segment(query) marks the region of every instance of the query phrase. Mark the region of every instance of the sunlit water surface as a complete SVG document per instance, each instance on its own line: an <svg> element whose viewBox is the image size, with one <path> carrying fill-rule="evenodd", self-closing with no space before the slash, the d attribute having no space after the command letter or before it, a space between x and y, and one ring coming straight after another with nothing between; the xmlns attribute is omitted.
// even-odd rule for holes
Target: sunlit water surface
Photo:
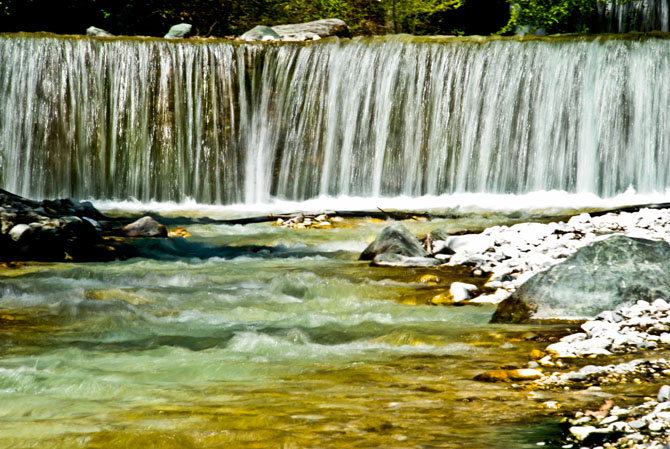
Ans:
<svg viewBox="0 0 670 449"><path fill-rule="evenodd" d="M530 350L547 344L524 339L524 334L557 335L568 331L565 327L487 325L494 306L436 307L427 304L431 296L443 292L454 279L482 284L485 280L457 270L372 268L355 258L386 223L362 221L341 221L335 229L297 230L262 224L242 226L189 225L193 237L140 243L149 258L101 264L34 264L0 270L0 448L115 448L314 447L529 448L544 440L550 448L558 433L556 414L541 404L555 398L573 409L583 403L601 401L597 393L524 392L505 385L474 382L475 374L504 365L524 366ZM442 226L454 231L528 219L528 215L497 213L430 222L405 222L417 235ZM437 287L420 283L418 279L430 272L442 280ZM175 215L194 214L180 209Z"/></svg>

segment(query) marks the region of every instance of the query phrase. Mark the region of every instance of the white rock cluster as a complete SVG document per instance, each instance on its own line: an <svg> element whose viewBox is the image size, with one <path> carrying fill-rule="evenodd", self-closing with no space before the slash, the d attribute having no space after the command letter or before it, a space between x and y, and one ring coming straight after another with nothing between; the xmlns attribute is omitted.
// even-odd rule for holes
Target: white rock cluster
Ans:
<svg viewBox="0 0 670 449"><path fill-rule="evenodd" d="M275 221L274 225L284 227L299 229L322 228L330 228L332 225L327 215L323 214L312 216L301 214L296 214L298 215L287 217L280 217Z"/></svg>
<svg viewBox="0 0 670 449"><path fill-rule="evenodd" d="M586 321L581 327L584 332L572 334L564 337L558 342L547 347L547 351L559 358L574 357L593 355L607 355L661 347L670 347L670 305L663 299L659 298L651 303L641 300L631 307L623 307L615 311L606 311L600 314L593 320Z"/></svg>
<svg viewBox="0 0 670 449"><path fill-rule="evenodd" d="M636 383L641 382L640 378L656 379L670 374L670 361L662 358L654 360L648 360L638 359L628 362L603 366L589 365L585 366L579 370L563 373L555 372L536 381L536 385L543 387L568 386L579 383L596 384L601 385L617 383L635 382Z"/></svg>
<svg viewBox="0 0 670 449"><path fill-rule="evenodd" d="M530 277L560 262L581 248L590 244L597 240L619 233L632 237L670 241L670 210L658 209L644 209L635 213L622 212L593 217L586 213L572 217L567 223L563 222L543 224L537 223L522 223L511 226L496 226L486 229L480 234L470 234L459 236L451 236L446 239L432 242L432 253L437 257L447 258L444 255L446 248L454 253L449 259L448 265L462 265L471 266L480 271L491 273L491 279L486 285L496 289L495 293L474 298L471 302L485 302L498 303L506 298Z"/></svg>
<svg viewBox="0 0 670 449"><path fill-rule="evenodd" d="M585 414L579 411L574 419L569 420L572 425L569 429L570 434L569 439L578 443L578 447L594 447L593 444L585 446L585 440L590 437L592 441L610 441L605 443L595 443L595 447L604 448L631 448L662 449L667 448L670 441L670 386L664 385L660 390L655 400L650 400L640 405L629 408L621 408L615 405L604 409L602 413L595 413Z"/></svg>

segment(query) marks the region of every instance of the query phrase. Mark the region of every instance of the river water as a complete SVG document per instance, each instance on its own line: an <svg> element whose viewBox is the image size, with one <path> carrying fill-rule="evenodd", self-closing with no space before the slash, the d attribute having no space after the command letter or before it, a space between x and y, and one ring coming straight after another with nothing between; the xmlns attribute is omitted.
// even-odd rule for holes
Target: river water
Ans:
<svg viewBox="0 0 670 449"><path fill-rule="evenodd" d="M528 331L547 338L567 332L565 326L508 326L487 324L495 306L436 307L427 304L432 296L445 290L452 280L483 283L464 270L373 268L355 258L386 223L348 219L327 230L298 230L263 224L241 226L189 225L193 237L140 243L148 257L110 263L62 264L30 264L0 271L0 446L53 448L380 447L529 448L557 438L556 414L541 403L558 399L569 409L601 400L598 392L574 393L530 392L472 380L477 373L502 366L524 366L530 351L548 343L529 339ZM454 231L528 219L528 214L488 212L464 215L462 219L405 222L416 235L441 227ZM425 285L418 280L427 273L439 276L439 285ZM208 209L209 216L230 217L230 211L218 212ZM199 215L198 211L180 209L175 215Z"/></svg>

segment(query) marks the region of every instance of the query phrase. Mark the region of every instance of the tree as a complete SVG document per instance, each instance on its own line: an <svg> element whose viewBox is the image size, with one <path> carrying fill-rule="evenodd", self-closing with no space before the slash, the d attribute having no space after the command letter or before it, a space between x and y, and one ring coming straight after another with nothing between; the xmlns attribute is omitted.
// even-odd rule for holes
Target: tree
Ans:
<svg viewBox="0 0 670 449"><path fill-rule="evenodd" d="M429 22L431 16L450 10L458 8L463 5L463 0L382 0L393 25L393 33L405 32L412 34L416 34L419 30L421 24Z"/></svg>
<svg viewBox="0 0 670 449"><path fill-rule="evenodd" d="M500 32L505 33L515 32L520 27L528 27L528 33L542 28L548 33L588 32L590 22L600 0L507 0L510 4L510 20Z"/></svg>

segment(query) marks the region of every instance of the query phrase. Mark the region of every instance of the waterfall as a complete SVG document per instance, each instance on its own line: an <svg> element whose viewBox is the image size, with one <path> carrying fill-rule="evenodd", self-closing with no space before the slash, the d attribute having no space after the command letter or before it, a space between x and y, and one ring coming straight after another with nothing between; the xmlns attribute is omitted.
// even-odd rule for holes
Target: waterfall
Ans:
<svg viewBox="0 0 670 449"><path fill-rule="evenodd" d="M462 192L521 193L554 189L610 197L631 187L640 192L661 192L670 186L670 40L658 38L426 39L399 37L325 41L309 44L240 44L224 41L211 42L58 37L42 35L0 35L0 187L25 196L178 201L191 197L202 203L257 203L277 199L303 200L324 195L374 196L379 197L437 195Z"/></svg>
<svg viewBox="0 0 670 449"><path fill-rule="evenodd" d="M598 22L597 27L599 32L620 33L632 31L640 31L644 32L657 30L656 31L670 32L670 0L631 0L623 2L609 1L597 4Z"/></svg>

